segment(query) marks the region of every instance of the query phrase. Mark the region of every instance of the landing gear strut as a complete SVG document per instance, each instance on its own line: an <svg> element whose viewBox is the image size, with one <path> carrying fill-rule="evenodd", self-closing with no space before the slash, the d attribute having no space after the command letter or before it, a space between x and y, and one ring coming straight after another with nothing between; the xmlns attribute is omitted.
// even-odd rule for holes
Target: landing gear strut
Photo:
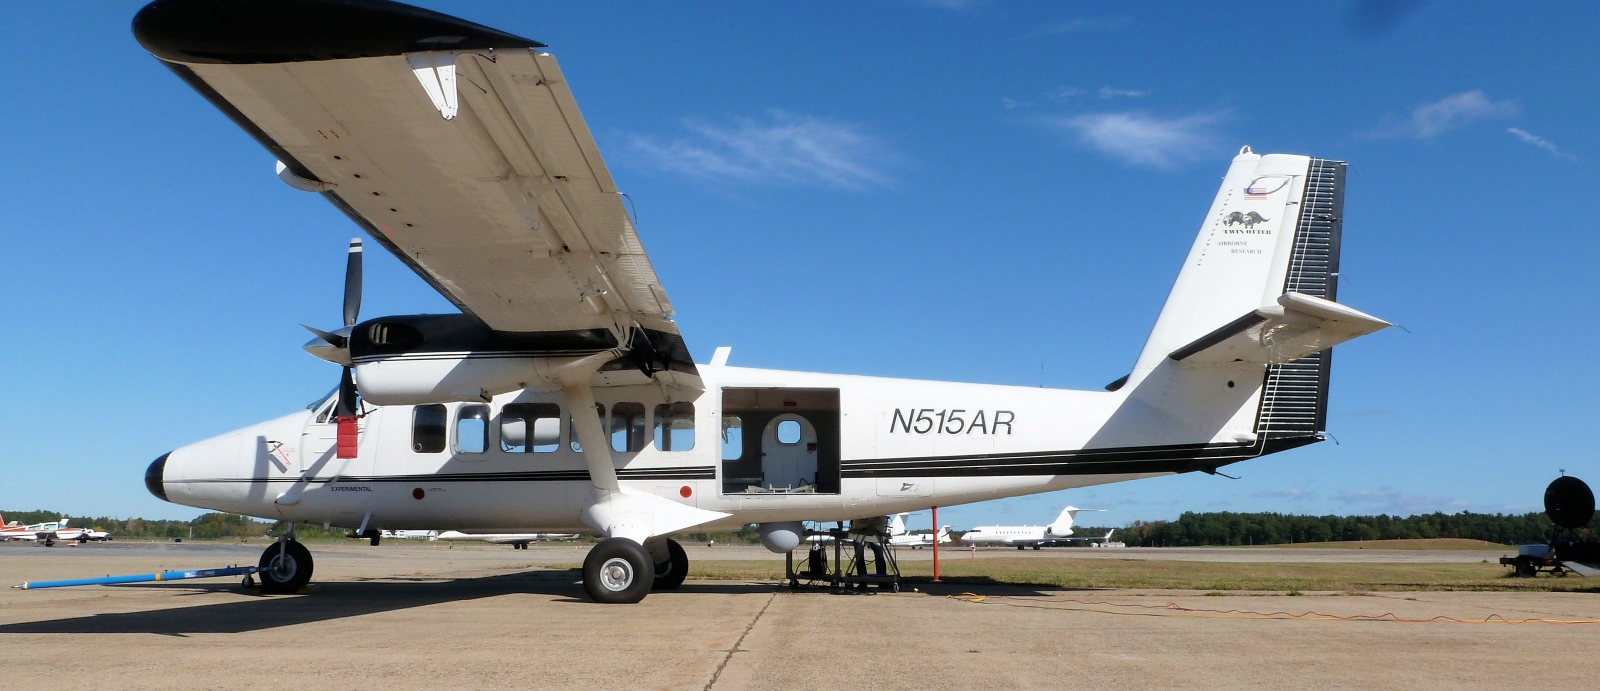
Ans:
<svg viewBox="0 0 1600 691"><path fill-rule="evenodd" d="M302 544L285 536L276 543L269 545L263 553L258 564L262 590L269 593L293 593L298 591L309 582L313 569L313 562L310 552Z"/></svg>
<svg viewBox="0 0 1600 691"><path fill-rule="evenodd" d="M652 590L670 590L678 588L686 578L688 567L688 558L680 544L673 540L667 539L667 549L670 557L668 561L655 564L655 575Z"/></svg>
<svg viewBox="0 0 1600 691"><path fill-rule="evenodd" d="M603 540L590 551L585 560L583 570L583 581L586 592L595 602L627 604L640 602L649 592L655 580L655 565L644 546L630 539L613 537Z"/></svg>

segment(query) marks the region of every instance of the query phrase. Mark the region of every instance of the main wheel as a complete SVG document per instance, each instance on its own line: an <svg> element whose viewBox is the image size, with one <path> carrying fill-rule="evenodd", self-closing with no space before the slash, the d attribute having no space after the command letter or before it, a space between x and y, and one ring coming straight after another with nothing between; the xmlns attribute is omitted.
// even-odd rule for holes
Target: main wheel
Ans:
<svg viewBox="0 0 1600 691"><path fill-rule="evenodd" d="M273 543L267 547L258 563L262 591L273 593L293 593L298 591L309 582L313 569L313 559L308 549L296 541L289 540L281 543Z"/></svg>
<svg viewBox="0 0 1600 691"><path fill-rule="evenodd" d="M679 543L668 538L667 545L669 556L668 561L655 564L653 590L670 590L678 588L684 581L686 577L689 563L686 553Z"/></svg>
<svg viewBox="0 0 1600 691"><path fill-rule="evenodd" d="M625 538L607 538L591 549L584 562L583 577L585 590L594 601L602 603L635 603L641 601L650 591L655 579L655 566L647 551L641 544Z"/></svg>

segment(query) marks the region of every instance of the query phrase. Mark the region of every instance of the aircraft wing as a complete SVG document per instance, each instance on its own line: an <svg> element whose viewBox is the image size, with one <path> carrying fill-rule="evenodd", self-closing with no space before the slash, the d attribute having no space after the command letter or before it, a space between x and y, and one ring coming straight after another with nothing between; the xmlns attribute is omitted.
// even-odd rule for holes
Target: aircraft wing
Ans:
<svg viewBox="0 0 1600 691"><path fill-rule="evenodd" d="M609 334L618 346L637 348L641 336L670 370L695 372L672 317L673 311L557 62L536 42L424 9L371 0L255 2L246 0L160 0L139 13L134 26L139 42L277 157L279 178L300 189L319 192L454 304L498 332Z"/></svg>
<svg viewBox="0 0 1600 691"><path fill-rule="evenodd" d="M1277 309L1257 309L1171 353L1171 360L1195 363L1249 362L1279 364L1310 355L1344 342L1389 327L1390 323L1329 300L1290 291L1277 299Z"/></svg>

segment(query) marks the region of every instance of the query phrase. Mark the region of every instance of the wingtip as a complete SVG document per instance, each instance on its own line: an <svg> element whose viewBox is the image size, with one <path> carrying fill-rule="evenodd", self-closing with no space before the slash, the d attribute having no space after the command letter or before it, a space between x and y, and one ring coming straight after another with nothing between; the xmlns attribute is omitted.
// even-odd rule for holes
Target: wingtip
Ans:
<svg viewBox="0 0 1600 691"><path fill-rule="evenodd" d="M172 63L259 64L389 56L428 50L480 50L547 47L542 43L431 10L384 0L155 0L141 9L132 20L132 30L140 45L157 57Z"/></svg>

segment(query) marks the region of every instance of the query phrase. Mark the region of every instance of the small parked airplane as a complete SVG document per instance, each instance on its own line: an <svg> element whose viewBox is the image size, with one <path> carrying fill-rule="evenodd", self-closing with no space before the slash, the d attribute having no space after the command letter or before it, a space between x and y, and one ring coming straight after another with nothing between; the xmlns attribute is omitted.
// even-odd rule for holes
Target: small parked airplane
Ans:
<svg viewBox="0 0 1600 691"><path fill-rule="evenodd" d="M802 542L805 521L850 521L897 512L1217 468L1324 440L1331 347L1389 325L1336 302L1346 165L1340 161L1241 150L1232 162L1144 348L1128 373L1100 391L1074 391L729 367L725 347L704 364L692 360L669 301L556 60L537 42L425 9L374 0L155 0L134 17L134 35L147 50L271 153L281 182L322 196L460 309L457 314L388 316L360 321L362 242L350 243L341 329L319 330L307 350L343 369L338 389L300 411L163 453L145 471L149 492L175 503L278 520L389 530L586 533L602 537L583 562L584 588L596 602L632 602L682 583L688 559L673 533L733 530L755 522L768 549L787 553ZM312 554L289 533L262 553L262 586L270 592L294 592L312 577Z"/></svg>
<svg viewBox="0 0 1600 691"><path fill-rule="evenodd" d="M8 541L12 540L38 542L46 546L53 546L58 541L89 540L104 540L109 538L107 533L69 526L70 519L59 520L24 526L14 522L0 527L0 540ZM4 516L0 516L1 523Z"/></svg>
<svg viewBox="0 0 1600 691"><path fill-rule="evenodd" d="M973 528L962 535L961 540L968 544L999 544L1009 546L1015 546L1020 550L1030 546L1037 550L1044 544L1059 541L1094 539L1096 538L1071 538L1073 522L1077 513L1084 510L1069 505L1062 511L1054 522L1044 526L981 526ZM1111 535L1109 531L1106 540Z"/></svg>
<svg viewBox="0 0 1600 691"><path fill-rule="evenodd" d="M910 513L897 513L890 518L888 533L890 545L896 547L906 547L917 549L932 545L935 539L941 544L951 543L950 531L951 527L947 525L940 527L937 533L912 533L907 530L905 522Z"/></svg>
<svg viewBox="0 0 1600 691"><path fill-rule="evenodd" d="M553 533L466 533L458 531L451 530L442 532L430 539L439 541L454 542L484 542L492 544L510 544L516 549L527 549L529 543L544 541L555 541L570 540L578 538L580 534L572 533L563 534Z"/></svg>

